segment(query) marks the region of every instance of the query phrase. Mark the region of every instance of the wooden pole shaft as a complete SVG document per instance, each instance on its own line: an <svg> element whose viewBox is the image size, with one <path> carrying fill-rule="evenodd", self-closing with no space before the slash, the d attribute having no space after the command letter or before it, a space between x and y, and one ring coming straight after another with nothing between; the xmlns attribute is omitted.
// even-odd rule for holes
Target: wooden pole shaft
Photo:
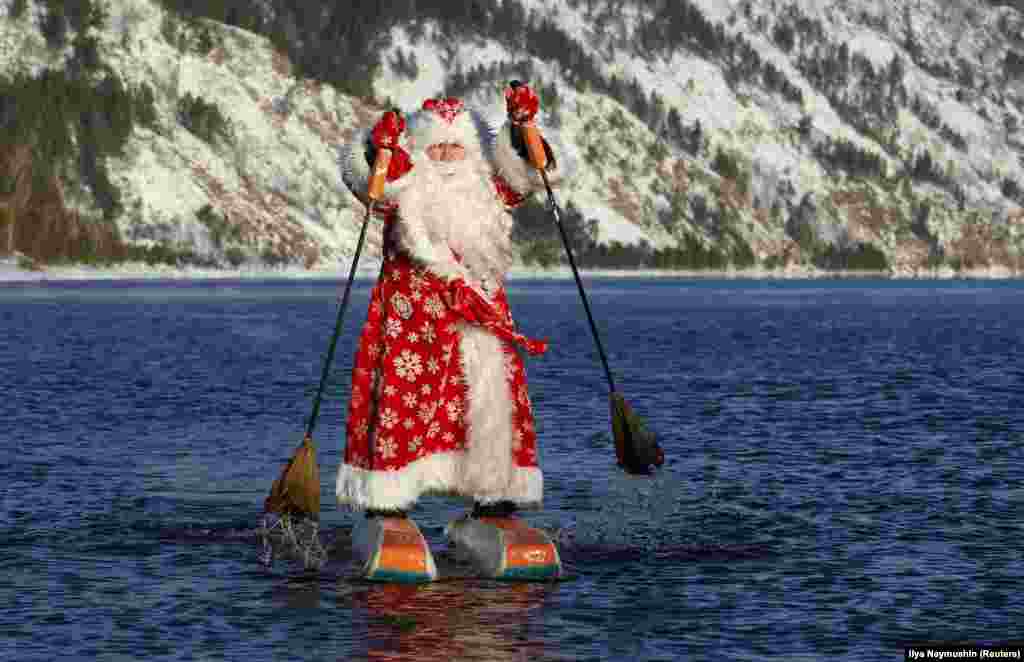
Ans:
<svg viewBox="0 0 1024 662"><path fill-rule="evenodd" d="M357 242L356 250L351 263L347 284L339 308L335 326L323 366L319 386L315 396L311 414L307 423L306 436L311 440L318 416L322 397L329 375L338 339L341 333L345 311L346 311L358 263L364 243L368 224L373 213L374 201L370 200Z"/></svg>
<svg viewBox="0 0 1024 662"><path fill-rule="evenodd" d="M542 138L538 129L533 123L522 124L522 134L526 143L529 156L532 165L539 171L544 171L547 165L547 159Z"/></svg>
<svg viewBox="0 0 1024 662"><path fill-rule="evenodd" d="M575 261L569 240L561 220L561 215L545 170L539 170L544 183L548 197L548 204L557 225L574 277L595 342L602 365L604 369L611 393L617 393L614 380L602 342L595 322L588 301Z"/></svg>
<svg viewBox="0 0 1024 662"><path fill-rule="evenodd" d="M378 201L382 198L392 153L390 149L380 148L377 152L368 187L368 197L373 201Z"/></svg>

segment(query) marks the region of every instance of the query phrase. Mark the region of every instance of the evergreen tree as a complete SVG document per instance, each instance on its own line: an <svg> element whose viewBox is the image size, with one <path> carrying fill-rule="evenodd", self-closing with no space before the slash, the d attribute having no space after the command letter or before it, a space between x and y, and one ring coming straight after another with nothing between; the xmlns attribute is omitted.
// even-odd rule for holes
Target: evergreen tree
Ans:
<svg viewBox="0 0 1024 662"><path fill-rule="evenodd" d="M666 118L666 132L667 138L672 144L682 146L685 140L683 127L681 117L677 108L673 106L668 111Z"/></svg>

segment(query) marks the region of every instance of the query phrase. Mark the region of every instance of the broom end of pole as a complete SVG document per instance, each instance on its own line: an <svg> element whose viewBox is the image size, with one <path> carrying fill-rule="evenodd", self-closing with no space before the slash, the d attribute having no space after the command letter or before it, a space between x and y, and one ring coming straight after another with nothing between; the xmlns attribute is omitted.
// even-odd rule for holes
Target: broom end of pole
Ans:
<svg viewBox="0 0 1024 662"><path fill-rule="evenodd" d="M320 487L319 472L315 454L315 445L310 435L307 434L283 469L279 477L273 482L271 490L264 503L264 512L285 515L301 515L315 520L319 518L320 504Z"/></svg>

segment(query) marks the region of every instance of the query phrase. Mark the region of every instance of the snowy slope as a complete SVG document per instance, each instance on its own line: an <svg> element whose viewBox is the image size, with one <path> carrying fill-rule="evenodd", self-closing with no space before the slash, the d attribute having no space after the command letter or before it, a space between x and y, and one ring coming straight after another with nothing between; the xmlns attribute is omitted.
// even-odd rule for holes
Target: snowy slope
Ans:
<svg viewBox="0 0 1024 662"><path fill-rule="evenodd" d="M707 148L693 152L667 144L619 100L570 86L559 63L532 57L531 85L556 85L561 101L560 130L584 159L580 177L559 195L599 223L599 240L670 247L691 236L710 246L720 240L724 224L749 244L759 262L807 266L820 246L870 245L883 252L893 273L908 274L955 268L1016 273L1024 262L1024 212L1008 184L1024 184L1020 155L1024 84L1005 70L1008 53L1024 49L1024 18L1017 10L953 0L885 2L878 0L696 0L692 2L731 39L746 45L801 92L799 104L764 86L759 78L736 78L734 62L685 48L653 55L630 47L657 3L523 0L524 8L554 21L601 69L662 98L688 128L700 123ZM110 4L110 26L100 35L102 58L131 83L146 81L158 90L159 128L134 134L126 157L110 165L129 211L118 221L124 236L134 241L182 243L213 252L210 230L195 214L207 204L241 232L248 256L278 255L315 269L336 269L352 251L362 217L358 202L339 184L334 149L391 103L412 111L427 97L441 95L452 72L528 58L486 35L452 44L428 23L424 36L414 41L403 25L392 26L391 45L374 85L380 104L372 108L327 86L293 77L288 61L263 37L211 22L220 45L204 57L178 48L163 37L165 13L153 0L122 0ZM48 52L38 31L41 11L32 1L22 19L0 21L0 68L36 72L68 55ZM229 112L235 138L228 144L212 146L195 137L175 120L176 100L186 93L200 95ZM906 95L889 120L865 129L833 101L836 95L865 104L897 63ZM855 70L869 62L878 79L856 74L827 90L807 74L801 63L841 50L849 51ZM844 141L884 162L885 178L858 177L822 159L817 149ZM493 81L468 99L496 119L502 115L501 81ZM718 153L732 155L749 179L748 191L714 170ZM915 160L927 153L937 171L931 179L910 172ZM415 78L389 65L398 54L416 59ZM779 44L778 30L797 25L792 49ZM800 244L800 224L810 225L818 247ZM594 16L614 4L614 18L598 24ZM371 233L371 257L380 238Z"/></svg>
<svg viewBox="0 0 1024 662"><path fill-rule="evenodd" d="M863 187L861 182L852 185L827 170L793 138L793 128L806 115L817 133L847 140L885 160L892 174L905 167L883 146L845 122L827 98L795 67L794 57L782 51L769 36L776 22L792 8L823 25L828 47L836 49L842 44L869 60L879 72L899 56L906 64L905 83L908 93L936 109L941 120L964 138L967 146L961 150L906 109L900 110L890 151L905 161L925 150L965 189L967 214L952 213L953 197L926 184L916 187L913 201L887 195L875 187L879 206L908 218L923 201L930 203L929 231L953 254L969 213L1001 231L1013 259L1022 252L1019 202L1009 199L1000 191L1003 180L1024 181L1018 145L1007 128L1007 120L1020 127L1021 98L1014 83L1002 93L1002 63L1010 47L1004 33L1020 35L1021 15L1013 9L980 7L968 2L928 0L917 2L850 2L773 0L768 2L705 0L696 3L707 18L727 26L725 33L745 39L764 60L772 63L803 91L802 108L758 89L757 84L730 85L721 66L686 52L675 52L668 58L638 56L610 46L615 31L599 34L589 28L583 2L574 11L556 0L527 0L526 6L555 18L565 31L598 58L611 49L615 54L607 69L636 79L647 92L656 92L681 112L685 125L699 121L711 138L711 154L717 144L747 156L754 178L752 189L762 191L761 208L772 206L770 187L763 180L791 182L795 201L810 193L819 200ZM915 65L903 45L909 30L924 52L922 60L938 63L961 58L973 69L977 88L958 98L956 83ZM848 216L861 210L818 209L821 225L850 226ZM880 245L899 263L898 239L883 231L859 234ZM642 9L622 11L621 29L628 38ZM785 242L782 223L763 229L762 238ZM745 218L757 219L757 209L747 208ZM905 265L911 271L922 265Z"/></svg>
<svg viewBox="0 0 1024 662"><path fill-rule="evenodd" d="M169 45L160 32L165 11L149 0L122 0L110 4L109 28L100 34L102 58L131 86L146 82L156 90L159 125L155 131L135 130L123 157L108 164L111 176L122 192L126 213L118 220L123 236L141 243L182 243L210 252L209 230L195 215L206 204L242 231L244 249L253 256L272 254L292 258L313 268L337 268L339 258L352 253L362 218L359 202L341 185L336 164L336 150L356 126L371 116L364 104L311 81L294 79L286 58L274 52L267 39L223 24L208 23L219 45L204 58ZM39 71L45 66L60 66L60 59L48 52L38 29L41 12L30 2L30 10L18 20L0 20L0 61L5 71ZM208 145L184 128L175 118L177 100L188 93L215 103L230 120L234 138L229 144ZM368 253L373 257L379 244L379 234L370 233Z"/></svg>

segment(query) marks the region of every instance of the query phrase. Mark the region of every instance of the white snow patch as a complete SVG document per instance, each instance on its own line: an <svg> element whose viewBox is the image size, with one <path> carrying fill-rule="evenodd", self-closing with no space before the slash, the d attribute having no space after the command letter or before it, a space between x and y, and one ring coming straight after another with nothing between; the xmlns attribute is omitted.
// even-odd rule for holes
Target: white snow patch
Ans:
<svg viewBox="0 0 1024 662"><path fill-rule="evenodd" d="M984 120L971 109L953 99L946 98L939 101L936 105L944 123L969 141L974 137L984 136L987 132Z"/></svg>
<svg viewBox="0 0 1024 662"><path fill-rule="evenodd" d="M891 42L875 33L867 32L860 32L846 42L852 54L858 52L870 61L876 72L889 67L895 53Z"/></svg>
<svg viewBox="0 0 1024 662"><path fill-rule="evenodd" d="M622 217L619 213L610 208L602 206L594 206L580 210L586 218L596 218L599 222L599 235L596 240L603 244L609 244L614 240L626 245L635 244L643 240L655 245L651 236L638 226Z"/></svg>
<svg viewBox="0 0 1024 662"><path fill-rule="evenodd" d="M734 11L734 7L740 4L741 0L694 0L693 4L700 8L705 17L712 22L724 22Z"/></svg>
<svg viewBox="0 0 1024 662"><path fill-rule="evenodd" d="M411 80L393 70L389 63L383 66L375 82L378 93L390 99L391 103L408 112L419 108L423 101L437 95L443 87L446 75L445 69L438 50L430 47L427 39L420 40L416 45L411 45L411 40L406 30L400 26L391 30L391 39L395 47L388 50L382 58L383 62L388 63L393 59L397 48L401 48L406 58L411 54L415 59L418 70L418 76Z"/></svg>

